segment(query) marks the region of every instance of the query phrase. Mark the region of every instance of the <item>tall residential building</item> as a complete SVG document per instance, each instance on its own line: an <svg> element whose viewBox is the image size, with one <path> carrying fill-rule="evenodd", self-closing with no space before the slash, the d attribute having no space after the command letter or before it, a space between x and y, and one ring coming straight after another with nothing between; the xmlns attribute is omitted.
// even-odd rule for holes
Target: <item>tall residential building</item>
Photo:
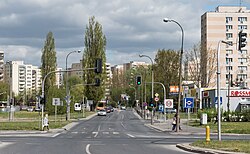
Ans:
<svg viewBox="0 0 250 154"><path fill-rule="evenodd" d="M4 77L4 51L0 51L0 81L3 81Z"/></svg>
<svg viewBox="0 0 250 154"><path fill-rule="evenodd" d="M59 72L55 73L56 77L56 86L58 86L58 88L63 85L63 72ZM57 71L62 71L62 68L57 68Z"/></svg>
<svg viewBox="0 0 250 154"><path fill-rule="evenodd" d="M250 26L250 10L244 7L220 6L213 12L208 12L204 13L201 17L201 40L202 50L201 55L202 59L201 60L202 84L203 86L207 84L207 87L216 87L216 78L217 56L218 41L222 40L226 41L232 44L232 46L221 43L220 55L219 60L220 64L221 82L221 87L224 88L228 87L228 81L230 76L230 81L236 84L241 83L239 84L249 87L250 83L249 59L250 48L249 43L239 52L238 47L238 32L242 31L247 34L247 41L249 42Z"/></svg>
<svg viewBox="0 0 250 154"><path fill-rule="evenodd" d="M41 87L41 71L37 66L27 65L24 64L23 61L7 61L5 65L5 78L8 83L9 83L13 93L16 96L20 94L29 93L37 94L37 93Z"/></svg>

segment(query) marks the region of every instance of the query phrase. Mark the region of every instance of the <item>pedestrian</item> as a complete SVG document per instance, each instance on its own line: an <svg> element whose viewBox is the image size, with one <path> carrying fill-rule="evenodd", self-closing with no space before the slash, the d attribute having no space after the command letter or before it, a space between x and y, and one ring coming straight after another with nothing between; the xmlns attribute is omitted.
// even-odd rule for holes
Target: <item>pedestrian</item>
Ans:
<svg viewBox="0 0 250 154"><path fill-rule="evenodd" d="M177 114L175 114L174 118L173 116L172 127L172 131L176 129L177 121ZM180 117L179 120L179 130L182 130L180 124Z"/></svg>
<svg viewBox="0 0 250 154"><path fill-rule="evenodd" d="M176 125L177 115L176 113L174 117L173 116L172 125L172 130L173 132L176 128Z"/></svg>
<svg viewBox="0 0 250 154"><path fill-rule="evenodd" d="M43 122L43 131L46 126L47 130L49 130L49 123L48 118L48 114L46 114L44 119Z"/></svg>

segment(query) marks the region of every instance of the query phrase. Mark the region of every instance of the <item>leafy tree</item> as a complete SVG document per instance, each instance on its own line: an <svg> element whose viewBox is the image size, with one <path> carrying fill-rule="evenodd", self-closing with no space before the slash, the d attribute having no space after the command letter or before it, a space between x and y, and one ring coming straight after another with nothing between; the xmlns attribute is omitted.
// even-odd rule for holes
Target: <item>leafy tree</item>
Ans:
<svg viewBox="0 0 250 154"><path fill-rule="evenodd" d="M178 78L179 70L179 54L177 51L171 50L159 49L156 55L155 60L155 65L154 70L155 80L164 84L166 88L166 94L168 98L169 96L169 86L172 85L178 85L179 83L179 76ZM158 86L156 86L156 91L163 91L158 88L161 88L162 90L162 87ZM163 92L162 94L159 96L163 96ZM162 98L161 100L163 100Z"/></svg>
<svg viewBox="0 0 250 154"><path fill-rule="evenodd" d="M55 45L54 37L52 32L49 32L47 35L46 40L44 44L44 46L42 50L42 55L41 59L42 67L41 66L42 79L50 72L55 71L57 67ZM52 74L48 76L46 80L44 86L45 84L45 90L44 88L45 95L47 98L49 88L55 85L56 77L55 79L55 74L52 73Z"/></svg>
<svg viewBox="0 0 250 154"><path fill-rule="evenodd" d="M99 22L95 21L95 17L94 16L89 19L89 24L86 28L85 35L85 47L83 57L83 68L94 68L95 66L95 62L97 58L101 58L102 59L103 69L102 73L97 75L93 70L85 71L83 77L84 83L86 83L90 84L95 83L95 78L99 78L101 82L100 86L87 85L85 89L84 90L84 94L88 99L93 100L94 100L94 107L96 104L96 102L104 98L105 89L106 71L106 64L105 66L106 58L105 52L106 48L106 38L102 31L102 26Z"/></svg>
<svg viewBox="0 0 250 154"><path fill-rule="evenodd" d="M7 100L7 96L9 95L9 84L5 82L1 81L0 82L0 100L3 101Z"/></svg>

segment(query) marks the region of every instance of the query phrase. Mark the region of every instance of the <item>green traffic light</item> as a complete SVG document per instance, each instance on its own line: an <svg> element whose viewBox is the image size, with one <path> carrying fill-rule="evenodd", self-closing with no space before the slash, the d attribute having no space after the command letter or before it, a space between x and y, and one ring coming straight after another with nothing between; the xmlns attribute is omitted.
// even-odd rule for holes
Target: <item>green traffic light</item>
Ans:
<svg viewBox="0 0 250 154"><path fill-rule="evenodd" d="M138 82L138 85L142 84L140 83L142 82Z"/></svg>

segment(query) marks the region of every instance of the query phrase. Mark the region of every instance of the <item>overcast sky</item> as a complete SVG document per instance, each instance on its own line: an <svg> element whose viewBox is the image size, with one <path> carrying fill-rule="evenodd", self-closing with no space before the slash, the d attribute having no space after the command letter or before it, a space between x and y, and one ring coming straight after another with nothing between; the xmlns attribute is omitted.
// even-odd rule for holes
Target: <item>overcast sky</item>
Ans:
<svg viewBox="0 0 250 154"><path fill-rule="evenodd" d="M55 40L58 67L65 68L65 63L66 55L71 51L84 49L84 36L86 26L90 17L95 16L97 21L103 26L103 31L107 39L107 52L106 50L107 61L113 65L120 64L131 61L141 61L150 62L149 59L145 59L139 58L138 54L146 54L154 59L157 49L180 49L181 41L181 32L179 27L174 23L164 23L162 19L167 17L175 20L181 24L184 30L184 50L187 50L200 41L200 18L202 14L208 11L214 11L217 6L239 6L240 0L0 0L0 50L5 51L5 61L10 60L22 60L26 64L41 66L41 49L43 48L45 39L49 31L53 32ZM68 61L69 66L73 63L77 62L81 59L82 55L75 53L69 56ZM242 6L247 6L250 10L250 0L242 0Z"/></svg>

